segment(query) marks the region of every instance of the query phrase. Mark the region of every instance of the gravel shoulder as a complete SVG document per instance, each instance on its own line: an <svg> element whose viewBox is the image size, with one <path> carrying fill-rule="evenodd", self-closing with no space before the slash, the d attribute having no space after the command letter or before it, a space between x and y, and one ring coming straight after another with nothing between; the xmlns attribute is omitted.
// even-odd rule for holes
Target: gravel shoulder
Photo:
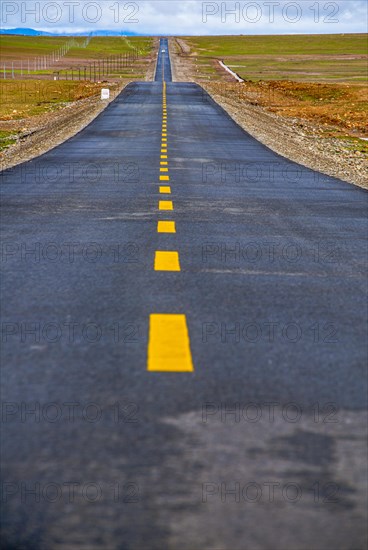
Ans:
<svg viewBox="0 0 368 550"><path fill-rule="evenodd" d="M69 103L69 104L57 111L25 119L22 121L2 121L1 126L3 130L12 130L19 126L20 122L25 126L24 130L15 144L7 148L1 155L1 159L0 166L1 170L10 168L39 156L59 145L73 136L83 129L95 119L107 106L129 83L125 81L122 85L121 83L110 96L109 100L102 101L100 98L95 96Z"/></svg>
<svg viewBox="0 0 368 550"><path fill-rule="evenodd" d="M173 70L173 80L181 82L195 82L202 86L219 105L224 108L237 124L262 143L280 155L312 169L337 178L360 187L368 189L368 157L353 150L348 150L340 139L323 137L321 135L323 128L317 124L303 119L283 117L268 111L264 107L247 102L239 101L236 94L227 93L226 86L196 77L196 70L193 61L193 56L185 42L181 39L170 38L170 51Z"/></svg>

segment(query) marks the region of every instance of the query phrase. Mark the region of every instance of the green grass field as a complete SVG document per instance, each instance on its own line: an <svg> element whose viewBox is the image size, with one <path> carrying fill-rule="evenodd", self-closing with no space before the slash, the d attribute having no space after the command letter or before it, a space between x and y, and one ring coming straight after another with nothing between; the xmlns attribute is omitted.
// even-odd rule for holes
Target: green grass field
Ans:
<svg viewBox="0 0 368 550"><path fill-rule="evenodd" d="M338 136L346 140L355 140L357 136L365 135L368 122L367 52L368 34L333 35L229 36L203 37L187 37L182 39L190 48L190 52L181 52L183 58L189 65L196 80L205 83L214 93L238 103L240 110L243 103L251 101L283 117L304 119L319 125L327 136ZM219 65L218 60L221 60L244 79L244 83L240 84ZM365 142L362 147L366 150Z"/></svg>
<svg viewBox="0 0 368 550"><path fill-rule="evenodd" d="M367 54L367 34L341 34L337 35L279 35L257 36L225 36L203 37L188 37L184 38L187 42L193 46L195 50L206 56L216 57L224 55L226 56L245 55L280 55L303 54L307 55L316 54L345 54Z"/></svg>
<svg viewBox="0 0 368 550"><path fill-rule="evenodd" d="M75 82L62 80L58 81L32 80L11 80L0 80L0 120L20 120L32 116L38 115L58 109L70 102L100 94L101 85L88 82ZM115 89L111 85L110 89Z"/></svg>
<svg viewBox="0 0 368 550"><path fill-rule="evenodd" d="M152 46L152 39L145 37L93 37L86 48L72 48L64 58L80 58L93 60L112 55L116 55L122 53L129 53L135 48L138 50L140 55L145 56L151 52Z"/></svg>
<svg viewBox="0 0 368 550"><path fill-rule="evenodd" d="M83 37L42 37L8 36L0 36L0 80L11 79L36 78L53 79L55 72L74 69L73 78L79 79L79 67L82 75L86 66L86 77L96 80L89 70L89 66L98 61L105 61L105 70L102 80L106 78L122 78L140 80L145 77L146 70L153 48L153 39L145 37L95 37L91 38ZM108 62L106 61L121 54L121 58L119 63ZM62 46L67 44L68 48L63 50L63 55L55 55ZM130 57L124 61L128 53L139 57L135 59ZM60 78L66 78L65 71ZM71 79L71 73L67 76Z"/></svg>
<svg viewBox="0 0 368 550"><path fill-rule="evenodd" d="M68 78L77 80L85 74L87 79L95 80L106 80L106 78L131 79L140 80L145 78L146 69L153 50L153 39L148 37L80 37L41 37L11 36L5 35L0 37L0 82L9 79L22 79L35 78L52 79L58 71L60 78L66 78L65 70L69 71ZM92 65L99 60L101 64L104 59L103 72L97 71L98 77L95 77ZM65 50L62 56L53 56L62 46L67 44L69 49ZM113 57L117 58L120 53L120 61L113 62ZM139 58L129 57L125 54L133 54ZM73 67L73 76L70 72ZM45 56L48 56L45 64Z"/></svg>
<svg viewBox="0 0 368 550"><path fill-rule="evenodd" d="M205 76L214 76L217 71L214 59L222 59L233 70L246 80L287 80L322 82L365 82L367 78L367 58L368 34L345 34L343 35L301 35L255 36L188 37L184 39L196 55L196 60L199 71Z"/></svg>
<svg viewBox="0 0 368 550"><path fill-rule="evenodd" d="M153 47L153 39L145 37L95 37L86 42L86 37L69 38L9 36L1 36L0 41L0 50L2 55L0 63L0 121L21 121L30 117L52 112L64 107L69 103L95 95L99 95L104 82L113 91L119 82L144 79ZM28 63L23 61L42 55L50 54L69 40L72 44L68 52L55 63L51 63L46 69L38 66L34 71L35 64L30 62L30 73L28 73ZM5 131L0 137L2 149L14 142L14 136L6 132L4 127L0 129ZM117 55L132 52L134 48L138 50L138 60ZM115 56L115 62L106 63L109 56ZM3 63L7 64L4 78ZM102 67L94 72L93 68L98 66ZM58 73L61 79L54 80ZM9 64L12 59L14 68ZM22 70L20 63L23 59ZM11 78L14 72L15 79Z"/></svg>
<svg viewBox="0 0 368 550"><path fill-rule="evenodd" d="M92 37L86 47L83 47L87 37L74 37L75 43L80 45L71 48L63 59L72 58L80 58L86 60L91 59L91 60L118 54L130 52L133 48L137 48L142 56L148 55L152 47L152 39L148 37L117 37ZM0 35L0 63L8 61L32 58L49 54L57 50L63 45L72 40L71 37L33 37L10 35Z"/></svg>
<svg viewBox="0 0 368 550"><path fill-rule="evenodd" d="M0 35L0 62L5 62L11 60L30 58L46 55L56 50L66 43L68 39L67 37L33 37L13 35Z"/></svg>

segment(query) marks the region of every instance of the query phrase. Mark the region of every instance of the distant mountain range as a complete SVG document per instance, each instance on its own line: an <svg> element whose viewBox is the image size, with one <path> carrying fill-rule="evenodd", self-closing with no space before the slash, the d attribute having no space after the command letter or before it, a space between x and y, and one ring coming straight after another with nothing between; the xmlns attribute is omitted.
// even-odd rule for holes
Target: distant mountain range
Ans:
<svg viewBox="0 0 368 550"><path fill-rule="evenodd" d="M71 33L53 33L42 31L37 30L30 28L14 28L12 29L0 29L0 34L7 35L39 36L123 36L136 36L139 34L133 32L124 30L120 31L100 30L95 31L91 32Z"/></svg>

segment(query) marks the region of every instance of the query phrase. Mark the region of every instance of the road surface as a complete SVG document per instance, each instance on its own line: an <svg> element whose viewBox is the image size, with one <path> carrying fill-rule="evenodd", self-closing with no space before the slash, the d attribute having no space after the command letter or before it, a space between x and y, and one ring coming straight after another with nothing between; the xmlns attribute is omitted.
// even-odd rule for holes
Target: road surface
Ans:
<svg viewBox="0 0 368 550"><path fill-rule="evenodd" d="M155 83L132 82L104 112L79 134L41 157L2 173L2 433L4 443L2 453L2 549L245 550L365 549L366 540L365 505L366 364L365 191L344 182L314 172L282 158L246 134L197 84L172 82L166 41L161 42Z"/></svg>

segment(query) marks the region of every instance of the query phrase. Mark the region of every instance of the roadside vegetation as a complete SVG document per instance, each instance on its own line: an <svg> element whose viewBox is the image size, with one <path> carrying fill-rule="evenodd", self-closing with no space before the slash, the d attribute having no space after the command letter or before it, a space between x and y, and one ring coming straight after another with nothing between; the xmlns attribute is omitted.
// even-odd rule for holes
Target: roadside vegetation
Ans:
<svg viewBox="0 0 368 550"><path fill-rule="evenodd" d="M327 35L188 37L180 40L188 47L184 49L177 44L182 56L191 62L196 80L202 81L217 94L252 103L284 117L304 119L320 125L321 135L345 139L351 142L360 137L367 137L368 119L368 92L367 79L368 73L367 34L347 34L343 35ZM232 76L219 66L218 60L221 60L243 79L244 83L236 83ZM363 143L358 149L367 151L367 145Z"/></svg>
<svg viewBox="0 0 368 550"><path fill-rule="evenodd" d="M0 121L20 120L59 109L72 102L99 94L101 89L101 84L96 84L89 82L56 81L34 80L6 80L0 82Z"/></svg>
<svg viewBox="0 0 368 550"><path fill-rule="evenodd" d="M13 35L0 35L0 69L2 68L2 64L11 61L18 62L22 59L25 60L49 54L67 44L71 45L66 54L61 59L61 61L70 59L71 58L83 60L96 59L112 55L129 52L134 48L138 49L140 55L145 56L150 54L152 47L152 38L148 37L126 37L122 36L114 37L93 37L89 38L85 36L67 37L56 37L38 36L34 37Z"/></svg>
<svg viewBox="0 0 368 550"><path fill-rule="evenodd" d="M90 98L97 100L103 87L108 87L112 93L116 92L123 84L133 80L144 80L154 55L154 39L147 37L43 37L33 37L10 35L1 35L0 40L0 152L19 140L34 127L40 128L43 120L49 124L52 115L76 102ZM112 63L101 63L112 56L120 56L120 60ZM96 70L98 60L105 72ZM43 66L42 60L47 56L47 67ZM95 71L89 71L91 66L95 66ZM57 56L52 53L58 52Z"/></svg>
<svg viewBox="0 0 368 550"><path fill-rule="evenodd" d="M203 75L217 74L217 68L213 61L220 58L233 70L246 80L282 80L324 82L365 82L367 77L367 35L361 34L346 34L342 35L302 35L256 36L188 37L184 39L190 47L198 68Z"/></svg>
<svg viewBox="0 0 368 550"><path fill-rule="evenodd" d="M19 136L12 131L0 131L0 152L16 142L18 137Z"/></svg>

